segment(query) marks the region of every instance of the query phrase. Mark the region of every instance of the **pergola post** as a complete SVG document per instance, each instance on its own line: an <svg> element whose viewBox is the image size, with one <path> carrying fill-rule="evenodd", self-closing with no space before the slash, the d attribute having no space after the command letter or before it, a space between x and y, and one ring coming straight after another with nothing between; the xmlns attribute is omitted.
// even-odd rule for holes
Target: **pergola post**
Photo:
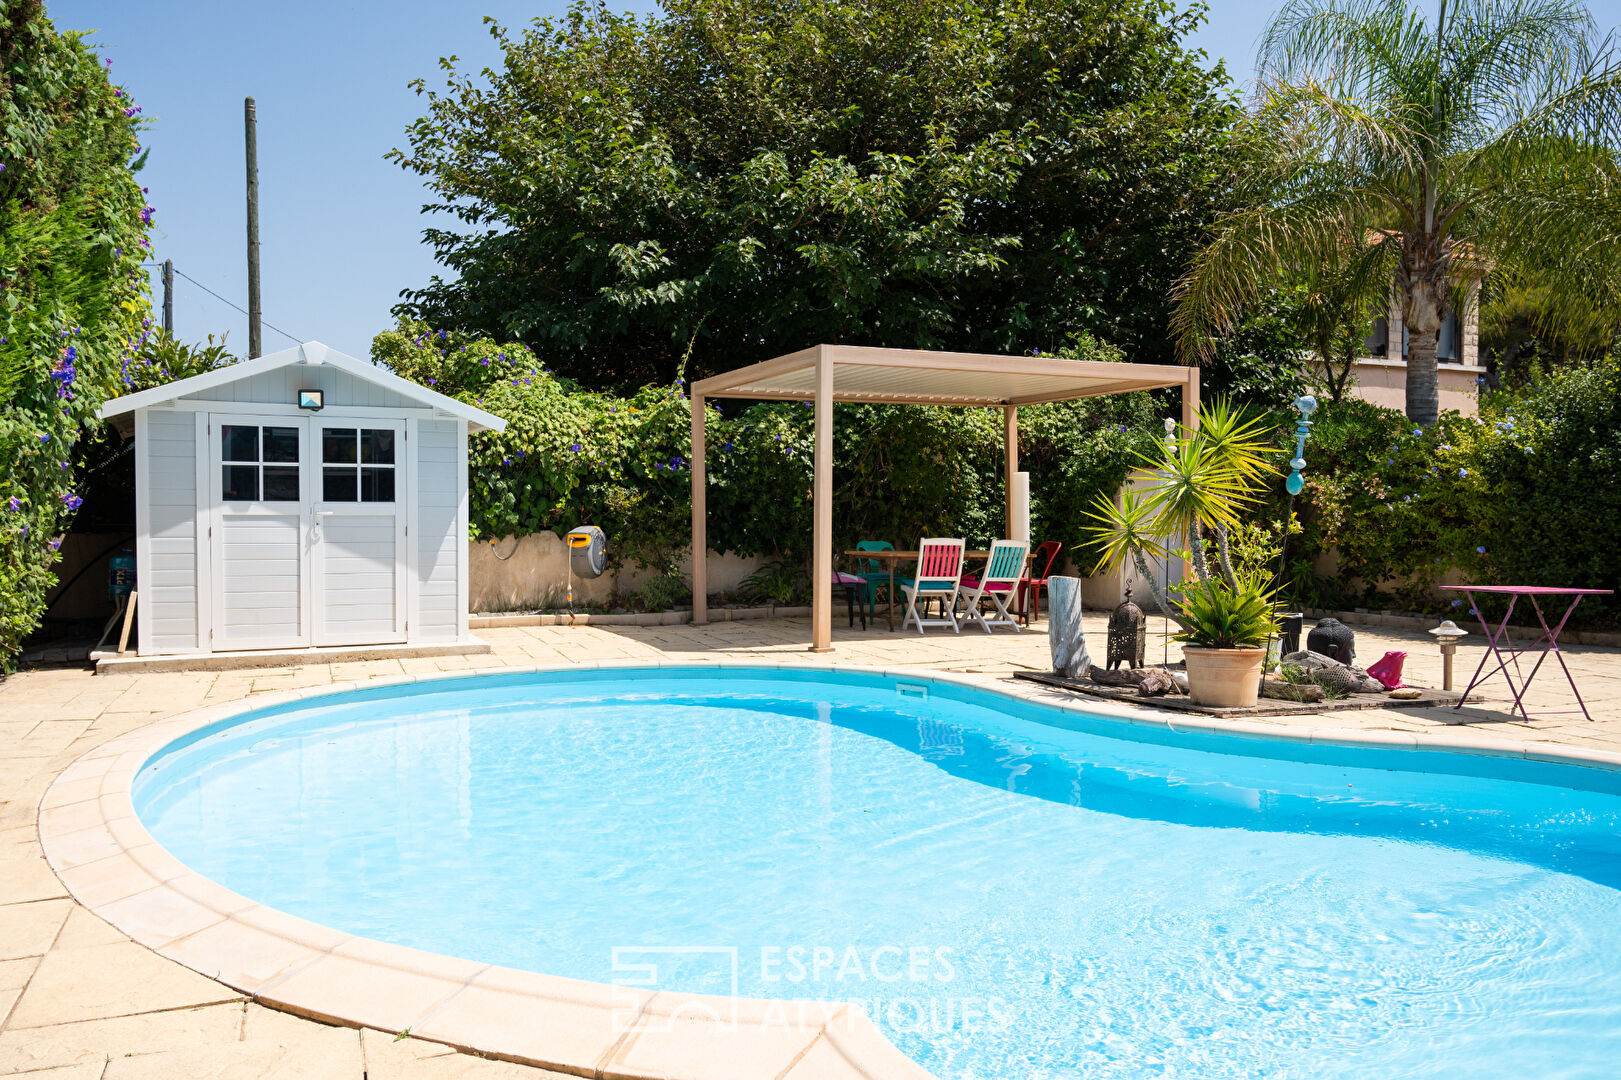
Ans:
<svg viewBox="0 0 1621 1080"><path fill-rule="evenodd" d="M1004 406L1005 478L1005 529L1003 535L1009 538L1014 537L1015 519L1015 479L1019 465L1018 407L1013 405Z"/></svg>
<svg viewBox="0 0 1621 1080"><path fill-rule="evenodd" d="M1197 429L1200 400L1200 370L1196 367L1188 367L1182 394L1181 422L1184 433L1190 434ZM1182 578L1184 582L1193 580L1195 574L1194 565L1190 559L1182 559Z"/></svg>
<svg viewBox="0 0 1621 1080"><path fill-rule="evenodd" d="M833 549L832 515L833 489L832 464L834 363L827 346L818 346L815 364L813 504L812 633L812 653L832 652L831 625Z"/></svg>
<svg viewBox="0 0 1621 1080"><path fill-rule="evenodd" d="M695 391L691 396L691 449L690 456L692 535L692 596L693 608L692 623L697 624L707 623L707 532L706 501L705 398Z"/></svg>

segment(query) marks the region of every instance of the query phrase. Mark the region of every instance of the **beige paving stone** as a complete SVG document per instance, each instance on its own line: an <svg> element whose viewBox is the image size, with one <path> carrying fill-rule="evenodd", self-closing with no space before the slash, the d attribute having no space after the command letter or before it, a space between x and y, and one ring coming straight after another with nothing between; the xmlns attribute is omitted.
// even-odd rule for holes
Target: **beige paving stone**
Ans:
<svg viewBox="0 0 1621 1080"><path fill-rule="evenodd" d="M71 900L62 899L0 906L0 960L44 955L55 941L71 909L76 906Z"/></svg>
<svg viewBox="0 0 1621 1080"><path fill-rule="evenodd" d="M38 959L29 957L0 961L0 990L22 990L38 964ZM0 1011L0 1018L5 1014Z"/></svg>
<svg viewBox="0 0 1621 1080"><path fill-rule="evenodd" d="M0 1033L0 1074L95 1062L98 1066L113 1057L233 1043L239 1039L242 1009L238 1002L204 1008L153 1012L108 1019L25 1028L9 1023Z"/></svg>
<svg viewBox="0 0 1621 1080"><path fill-rule="evenodd" d="M8 1021L7 1028L34 1027L192 1007L241 999L239 994L129 941L83 948L52 950L42 961Z"/></svg>
<svg viewBox="0 0 1621 1080"><path fill-rule="evenodd" d="M102 1080L363 1080L364 1068L358 1031L310 1024L287 1039L248 1039L194 1048L111 1058Z"/></svg>
<svg viewBox="0 0 1621 1080"><path fill-rule="evenodd" d="M37 846L7 848L0 854L0 905L65 897L67 892L37 847Z"/></svg>
<svg viewBox="0 0 1621 1080"><path fill-rule="evenodd" d="M79 1065L72 1065L28 1071L21 1080L101 1080L106 1068L105 1061L92 1061Z"/></svg>
<svg viewBox="0 0 1621 1080"><path fill-rule="evenodd" d="M445 1045L411 1037L404 1038L371 1029L361 1031L366 1069L366 1080L575 1080L570 1076L530 1066L490 1059L459 1051Z"/></svg>
<svg viewBox="0 0 1621 1080"><path fill-rule="evenodd" d="M54 945L55 949L76 949L120 943L128 940L127 936L82 906L75 904Z"/></svg>

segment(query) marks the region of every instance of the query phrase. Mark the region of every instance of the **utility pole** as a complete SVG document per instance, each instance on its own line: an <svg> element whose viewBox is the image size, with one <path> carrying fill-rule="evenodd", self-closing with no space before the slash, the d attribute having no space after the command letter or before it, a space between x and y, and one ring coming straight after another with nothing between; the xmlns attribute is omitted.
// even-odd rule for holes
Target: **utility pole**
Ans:
<svg viewBox="0 0 1621 1080"><path fill-rule="evenodd" d="M254 99L250 96L245 99L244 107L246 168L249 342L249 359L261 356L260 251L258 212L258 187L256 137L256 111Z"/></svg>
<svg viewBox="0 0 1621 1080"><path fill-rule="evenodd" d="M174 273L172 260L166 259L163 264L162 273L163 298L162 307L162 315L164 334L172 339L174 331L172 298L173 290Z"/></svg>

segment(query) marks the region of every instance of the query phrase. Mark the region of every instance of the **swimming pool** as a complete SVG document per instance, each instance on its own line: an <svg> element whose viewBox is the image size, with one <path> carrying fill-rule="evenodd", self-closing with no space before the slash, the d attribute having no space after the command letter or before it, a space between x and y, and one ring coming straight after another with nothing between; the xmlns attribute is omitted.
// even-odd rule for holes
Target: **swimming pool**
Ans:
<svg viewBox="0 0 1621 1080"><path fill-rule="evenodd" d="M151 835L191 868L258 902L355 935L475 960L604 983L683 992L861 1002L896 1046L940 1077L1611 1077L1621 1044L1621 786L1615 773L1520 760L1306 745L1136 727L951 683L848 672L660 668L460 679L329 696L251 713L174 741L140 770L132 794Z"/></svg>

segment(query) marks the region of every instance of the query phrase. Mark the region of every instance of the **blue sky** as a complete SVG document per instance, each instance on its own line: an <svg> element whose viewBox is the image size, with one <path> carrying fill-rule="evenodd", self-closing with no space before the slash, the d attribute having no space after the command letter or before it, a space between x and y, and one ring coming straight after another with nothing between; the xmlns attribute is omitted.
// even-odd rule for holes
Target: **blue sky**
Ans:
<svg viewBox="0 0 1621 1080"><path fill-rule="evenodd" d="M448 0L288 0L267 6L220 0L167 0L158 4L111 3L106 0L46 0L56 27L96 31L91 40L113 63L113 74L153 122L144 139L152 154L141 179L155 208L154 254L243 308L246 292L242 98L252 94L258 103L264 351L311 338L365 358L373 335L392 324L389 310L401 289L425 282L437 266L420 238L424 192L417 178L382 159L423 108L406 83L422 75L434 83L439 57L455 53L467 64L491 64L498 54L481 19L487 14L509 25L565 9L561 0ZM1236 79L1251 76L1255 41L1274 6L1270 1L1211 0L1210 20L1193 43L1225 61ZM232 351L247 354L246 317L187 280L178 277L174 306L177 335L191 340L228 331ZM1617 24L1621 0L1602 0L1592 8L1602 26ZM619 3L615 7L648 11L651 3Z"/></svg>

